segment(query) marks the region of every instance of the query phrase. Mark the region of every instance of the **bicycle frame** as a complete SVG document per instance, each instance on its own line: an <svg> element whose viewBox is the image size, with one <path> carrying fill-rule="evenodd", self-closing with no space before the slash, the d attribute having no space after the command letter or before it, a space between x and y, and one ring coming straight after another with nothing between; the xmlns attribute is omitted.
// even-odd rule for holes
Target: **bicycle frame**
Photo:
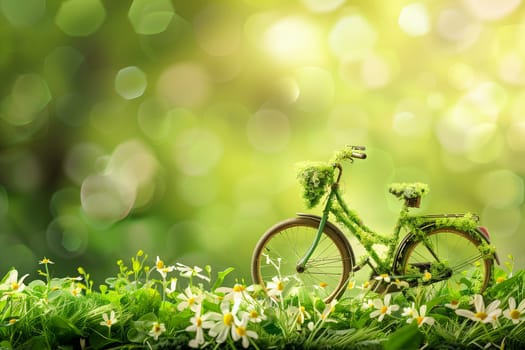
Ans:
<svg viewBox="0 0 525 350"><path fill-rule="evenodd" d="M373 231L365 225L358 217L357 213L348 208L339 190L339 182L342 172L342 168L340 164L333 165L339 170L338 178L332 185L328 194L321 218L318 230L313 242L303 257L297 264L297 271L300 272L304 271L306 264L315 250L320 240L329 215L333 214L337 220L347 227L363 246L376 265L379 270L383 272L389 271L392 264L392 259L394 251L397 246L402 225L403 218L407 217L408 211L407 205L403 205L400 215L394 228L393 235L390 237L383 236ZM372 247L375 243L384 245L388 248L387 259L381 259ZM334 204L337 204L337 208Z"/></svg>
<svg viewBox="0 0 525 350"><path fill-rule="evenodd" d="M390 236L378 234L363 223L356 212L350 209L343 198L339 189L339 182L343 167L339 164L333 164L339 171L337 178L330 188L319 224L317 233L312 243L307 251L297 264L296 269L299 273L305 271L307 263L319 243L330 214L334 215L337 221L347 228L353 234L369 255L352 270L357 271L367 264L371 267L375 275L386 274L398 279L418 277L413 275L399 276L391 276L396 271L394 264L397 259L396 249L400 246L400 235L403 228L407 229L407 238L409 233L421 233L424 238L424 228L435 226L439 219L446 218L452 221L464 218L466 214L420 215L409 215L409 206L406 201L402 205L401 211ZM491 242L485 229L477 227L475 232L476 236L487 243ZM377 244L387 247L385 258L381 258L373 247ZM429 244L424 245L439 263L439 259ZM373 260L374 264L370 263L369 259ZM497 255L493 256L498 261Z"/></svg>

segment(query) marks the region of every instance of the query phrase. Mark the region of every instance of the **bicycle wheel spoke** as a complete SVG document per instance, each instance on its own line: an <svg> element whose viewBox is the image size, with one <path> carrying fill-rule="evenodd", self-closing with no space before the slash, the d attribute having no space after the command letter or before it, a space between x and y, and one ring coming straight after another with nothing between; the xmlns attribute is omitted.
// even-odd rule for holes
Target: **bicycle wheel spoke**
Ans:
<svg viewBox="0 0 525 350"><path fill-rule="evenodd" d="M339 276L340 274L336 272L333 273L321 271L317 272L311 272L311 271L307 273L310 275L330 275Z"/></svg>
<svg viewBox="0 0 525 350"><path fill-rule="evenodd" d="M342 259L339 257L333 257L329 258L329 257L324 258L323 257L319 258L309 259L309 264L329 264L335 262L342 262Z"/></svg>
<svg viewBox="0 0 525 350"><path fill-rule="evenodd" d="M490 279L491 269L491 261L484 259L478 247L480 243L468 233L454 229L438 229L428 233L424 240L415 240L405 247L401 255L402 259L399 266L402 266L401 273L407 273L415 268L420 271L423 277L423 272L427 272L435 271L434 265L443 272L436 275L434 280L430 283L424 286L430 290L438 290L445 284L452 284L460 288L463 283L464 276L476 276L481 277L481 291L486 287Z"/></svg>
<svg viewBox="0 0 525 350"><path fill-rule="evenodd" d="M305 265L304 270L298 269L297 263L305 256L318 232L318 222L309 218L297 218L281 223L265 234L257 246L251 264L257 268L251 273L258 282L264 287L264 282L272 280L274 276L288 277L305 288L312 288L323 291L327 302L341 293L351 271L353 262L347 250L348 245L343 235L326 227L317 245ZM267 265L264 254L268 254L273 263Z"/></svg>
<svg viewBox="0 0 525 350"><path fill-rule="evenodd" d="M478 256L474 256L469 259L455 265L454 266L453 270L460 270L467 266L472 265L474 265L475 262L482 259L482 255L480 253Z"/></svg>

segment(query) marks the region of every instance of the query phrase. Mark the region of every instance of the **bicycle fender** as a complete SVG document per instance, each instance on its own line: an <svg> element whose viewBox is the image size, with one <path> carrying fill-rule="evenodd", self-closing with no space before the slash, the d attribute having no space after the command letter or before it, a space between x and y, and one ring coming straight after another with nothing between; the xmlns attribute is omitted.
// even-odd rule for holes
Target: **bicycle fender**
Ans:
<svg viewBox="0 0 525 350"><path fill-rule="evenodd" d="M325 226L327 226L331 229L336 232L344 238L343 241L345 242L346 248L349 253L352 260L351 262L353 267L356 262L354 253L348 240L342 231L334 224L329 221L326 221ZM301 213L297 213L298 217L311 219L317 223L320 223L322 219L320 216L312 214Z"/></svg>
<svg viewBox="0 0 525 350"><path fill-rule="evenodd" d="M490 239L490 235L488 230L486 227L482 226L478 226L476 229L476 232L489 244L491 243ZM494 258L498 265L500 265L500 262L498 254L495 251L494 254Z"/></svg>

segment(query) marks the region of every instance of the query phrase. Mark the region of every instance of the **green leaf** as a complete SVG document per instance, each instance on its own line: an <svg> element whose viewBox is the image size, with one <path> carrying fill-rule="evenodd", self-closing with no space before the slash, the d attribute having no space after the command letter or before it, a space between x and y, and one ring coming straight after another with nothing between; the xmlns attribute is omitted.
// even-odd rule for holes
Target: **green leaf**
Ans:
<svg viewBox="0 0 525 350"><path fill-rule="evenodd" d="M152 324L158 320L157 316L153 313L146 313L140 317L137 321L132 321L133 327L128 330L127 335L128 340L132 342L139 343L143 341L147 335L148 331L151 327Z"/></svg>
<svg viewBox="0 0 525 350"><path fill-rule="evenodd" d="M141 269L141 264L138 260L134 259L132 259L133 271L135 272L139 272Z"/></svg>
<svg viewBox="0 0 525 350"><path fill-rule="evenodd" d="M419 349L424 339L424 335L420 332L416 324L414 323L409 325L402 327L390 334L389 338L384 344L384 350L415 350Z"/></svg>
<svg viewBox="0 0 525 350"><path fill-rule="evenodd" d="M443 295L434 298L428 301L427 300L426 306L427 304L427 310L432 310L434 307L445 304L450 299L450 295Z"/></svg>
<svg viewBox="0 0 525 350"><path fill-rule="evenodd" d="M56 315L49 318L48 322L48 326L51 331L55 334L66 336L67 335L82 335L81 330L74 325L68 318Z"/></svg>
<svg viewBox="0 0 525 350"><path fill-rule="evenodd" d="M152 322L150 323L157 322L157 316L153 313L148 313L143 315L137 320L139 321Z"/></svg>
<svg viewBox="0 0 525 350"><path fill-rule="evenodd" d="M218 276L212 288L212 291L221 286L224 281L225 277L235 269L232 267L230 267L222 271L218 272Z"/></svg>
<svg viewBox="0 0 525 350"><path fill-rule="evenodd" d="M131 328L127 333L127 337L130 342L135 343L140 343L145 339L146 335L146 333L142 331L140 331L135 328Z"/></svg>
<svg viewBox="0 0 525 350"><path fill-rule="evenodd" d="M35 336L18 346L17 344L16 349L48 349L50 344L46 342L46 337L42 335L39 336ZM6 349L10 349L12 348L8 348ZM4 350L3 347L2 350Z"/></svg>
<svg viewBox="0 0 525 350"><path fill-rule="evenodd" d="M6 340L0 342L0 350L8 350L12 349L12 346L10 342Z"/></svg>

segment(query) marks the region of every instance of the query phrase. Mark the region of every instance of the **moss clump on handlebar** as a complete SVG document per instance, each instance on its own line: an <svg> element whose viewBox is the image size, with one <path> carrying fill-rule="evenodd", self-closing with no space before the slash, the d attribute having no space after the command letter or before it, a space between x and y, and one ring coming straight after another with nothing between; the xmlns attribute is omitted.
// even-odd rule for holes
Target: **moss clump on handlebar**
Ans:
<svg viewBox="0 0 525 350"><path fill-rule="evenodd" d="M345 148L343 149L335 152L329 163L332 164L336 163L340 163L345 160L352 160L354 150L351 148Z"/></svg>
<svg viewBox="0 0 525 350"><path fill-rule="evenodd" d="M318 204L320 200L327 191L329 186L334 182L334 167L326 162L303 162L298 165L298 173L297 177L299 182L303 187L303 195L307 208L312 208Z"/></svg>

